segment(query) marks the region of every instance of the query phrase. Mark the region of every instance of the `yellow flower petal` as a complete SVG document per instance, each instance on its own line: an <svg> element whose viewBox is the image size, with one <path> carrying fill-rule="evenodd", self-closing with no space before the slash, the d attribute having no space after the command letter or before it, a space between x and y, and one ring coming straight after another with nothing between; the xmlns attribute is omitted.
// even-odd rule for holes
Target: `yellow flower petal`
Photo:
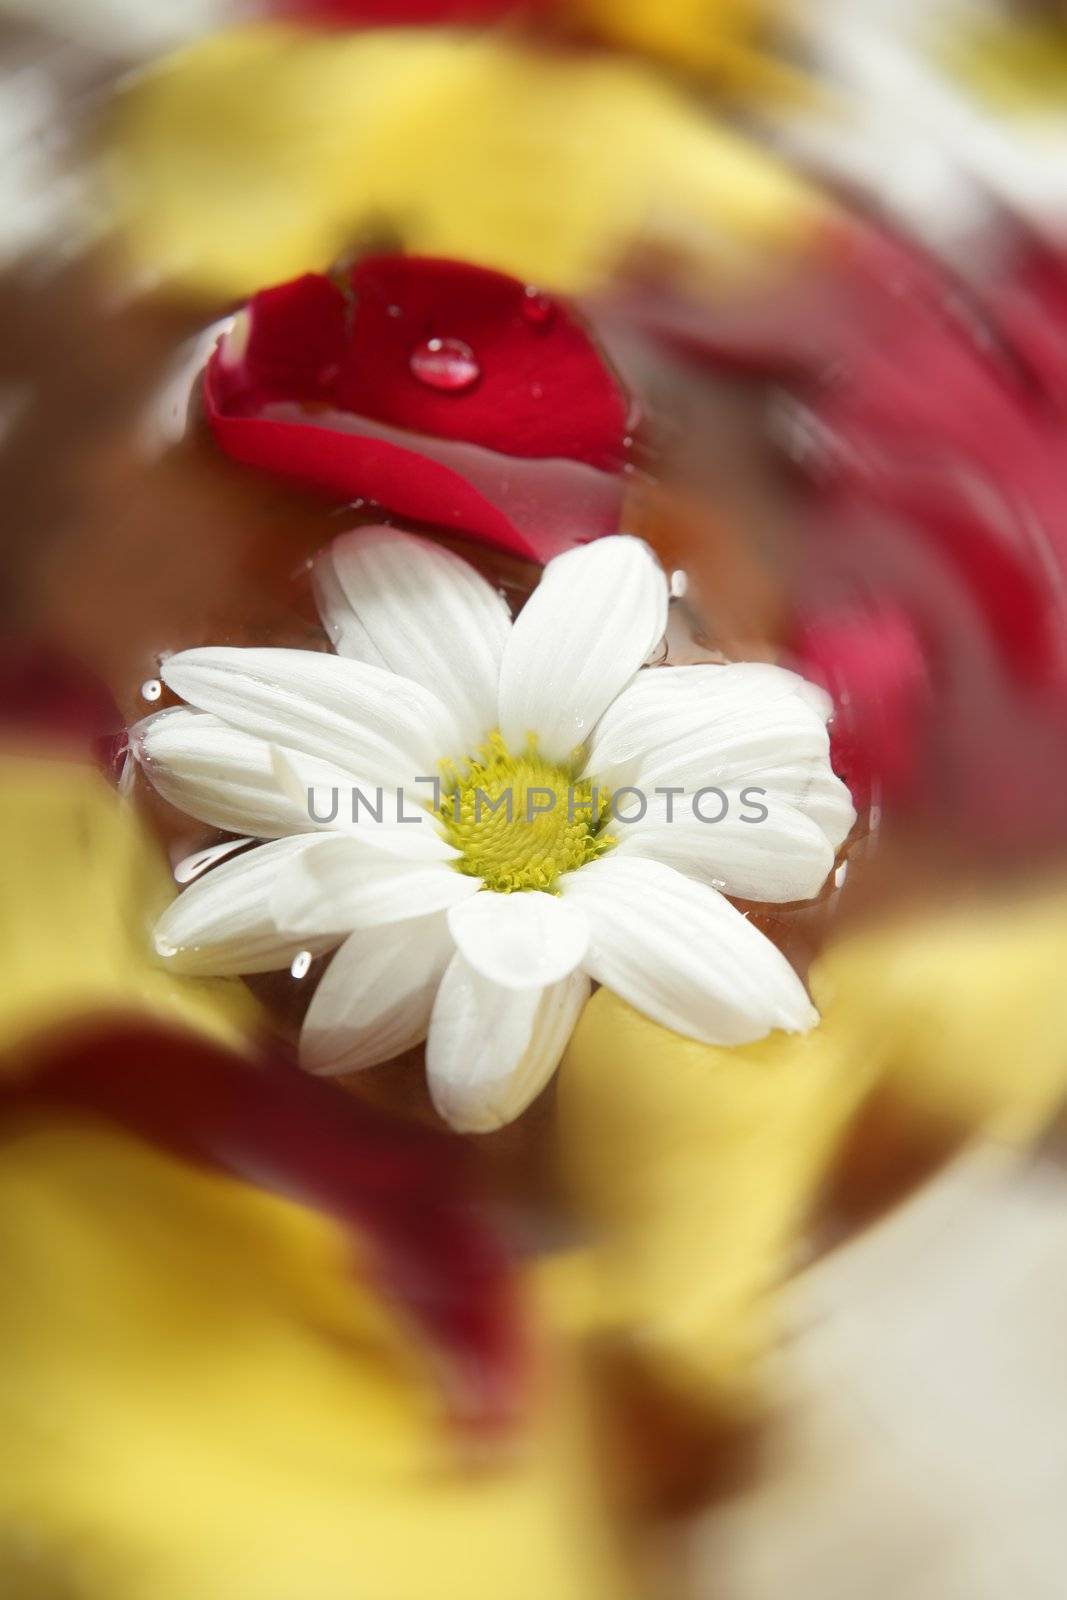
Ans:
<svg viewBox="0 0 1067 1600"><path fill-rule="evenodd" d="M322 270L357 240L396 240L409 251L475 261L566 292L593 287L638 244L663 250L704 274L748 273L770 245L797 241L826 210L826 202L773 158L706 115L642 64L617 57L520 48L492 35L465 37L429 29L326 36L264 25L217 36L179 54L135 81L117 111L111 148L120 216L138 266L191 292L226 300L307 270Z"/></svg>
<svg viewBox="0 0 1067 1600"><path fill-rule="evenodd" d="M181 979L160 968L151 951L150 927L176 891L162 855L137 817L93 768L65 761L8 755L0 759L0 836L5 840L0 901L0 1069L18 1067L19 1045L33 1033L90 1012L131 1009L198 1029L225 1042L236 1042L251 1030L258 1012L247 990L235 981Z"/></svg>
<svg viewBox="0 0 1067 1600"><path fill-rule="evenodd" d="M575 18L598 33L605 40L659 57L685 70L713 78L717 85L763 92L777 90L787 92L800 82L799 76L773 55L765 34L787 8L777 0L675 0L571 0Z"/></svg>
<svg viewBox="0 0 1067 1600"><path fill-rule="evenodd" d="M529 1427L504 1455L471 1465L443 1424L426 1361L382 1300L354 1278L350 1240L321 1215L178 1162L111 1130L30 1125L0 1147L0 1592L24 1600L61 1594L96 1600L328 1600L357 1593L406 1600L456 1593L466 1600L614 1600L627 1591L607 1557L571 1394L554 1366Z"/></svg>
<svg viewBox="0 0 1067 1600"><path fill-rule="evenodd" d="M875 1046L883 1053L885 1079L914 1105L916 1116L931 1116L1010 1141L1029 1141L1055 1111L1067 1087L1067 894L1058 889L895 924L841 943L824 957L812 979L813 992L821 1007L855 1034L857 1051Z"/></svg>
<svg viewBox="0 0 1067 1600"><path fill-rule="evenodd" d="M560 1070L560 1112L566 1162L583 1214L596 1235L590 1263L595 1290L570 1266L575 1304L590 1324L627 1337L661 1381L713 1406L748 1404L758 1393L758 1360L774 1338L772 1291L794 1264L802 1230L855 1112L874 1088L888 1087L914 1112L917 1142L925 1119L1017 1142L1036 1136L1067 1093L1067 894L1058 890L906 921L840 940L812 969L811 987L824 1021L803 1038L776 1034L754 1045L730 1050L704 1046L659 1027L602 989L587 1006Z"/></svg>
<svg viewBox="0 0 1067 1600"><path fill-rule="evenodd" d="M651 1022L604 989L587 1005L560 1070L560 1113L565 1159L586 1218L599 1240L600 1314L605 1326L625 1333L668 1385L716 1404L745 1405L753 1398L756 1362L772 1338L771 1293L790 1266L794 1241L840 1136L870 1080L870 1067L851 1059L827 1024L802 1037L776 1033L752 1045L731 1049L698 1044Z"/></svg>
<svg viewBox="0 0 1067 1600"><path fill-rule="evenodd" d="M1061 18L1037 15L1033 17L983 19L980 25L955 31L944 41L941 53L946 69L1002 115L1048 124L1051 118L1062 128L1064 97L1067 86L1067 28Z"/></svg>

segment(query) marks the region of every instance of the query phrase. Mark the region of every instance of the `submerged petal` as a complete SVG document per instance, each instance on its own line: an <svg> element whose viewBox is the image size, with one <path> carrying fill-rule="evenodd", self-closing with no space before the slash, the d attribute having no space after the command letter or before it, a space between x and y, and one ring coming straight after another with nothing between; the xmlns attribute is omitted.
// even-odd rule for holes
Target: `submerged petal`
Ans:
<svg viewBox="0 0 1067 1600"><path fill-rule="evenodd" d="M580 964L588 945L589 931L585 914L556 895L535 891L500 894L486 890L451 908L447 919L456 945L470 967L490 981L512 990L539 989L562 980Z"/></svg>
<svg viewBox="0 0 1067 1600"><path fill-rule="evenodd" d="M325 834L305 834L271 841L218 866L186 888L161 916L153 932L156 951L174 970L197 975L237 975L276 970L288 966L298 951L305 948L318 955L339 941L319 928L311 937L279 931L270 910L270 898L280 871L295 861L324 847L329 841Z"/></svg>
<svg viewBox="0 0 1067 1600"><path fill-rule="evenodd" d="M440 985L431 1017L427 1048L427 1076L434 1104L444 1118L460 1132L487 1132L512 1121L536 1098L555 1070L590 991L589 979L579 971L546 988L517 991L494 983L473 970L458 952L453 958Z"/></svg>
<svg viewBox="0 0 1067 1600"><path fill-rule="evenodd" d="M831 706L825 694L794 673L766 663L737 663L650 669L640 673L608 709L595 730L584 773L606 789L637 783L650 798L657 788L678 787L691 797L704 787L720 786L738 793L748 785L764 788L770 801L792 807L818 823L836 852L856 817L847 789L832 771L826 719Z"/></svg>
<svg viewBox="0 0 1067 1600"><path fill-rule="evenodd" d="M370 843L403 856L430 855L445 859L451 852L428 813L410 811L426 820L423 828L397 824L397 790L354 779L351 773L294 750L284 751L209 714L178 706L146 719L131 731L131 745L154 789L176 808L217 828L265 839L311 832L320 827L336 831L357 831Z"/></svg>
<svg viewBox="0 0 1067 1600"><path fill-rule="evenodd" d="M296 857L277 878L270 899L270 912L278 927L294 934L344 934L356 929L383 926L440 911L478 892L481 880L457 872L444 862L408 862L392 859L354 836L326 838L316 851Z"/></svg>
<svg viewBox="0 0 1067 1600"><path fill-rule="evenodd" d="M723 807L711 797L697 815L685 800L653 796L643 817L629 825L616 827L618 856L658 860L697 880L736 898L777 903L811 899L817 895L833 866L835 855L827 836L818 823L793 806L765 795L753 787L742 790L747 799L742 802L738 792L721 791L728 808L719 820L711 820Z"/></svg>
<svg viewBox="0 0 1067 1600"><path fill-rule="evenodd" d="M592 934L584 965L590 975L648 1016L689 1037L716 1044L740 1044L759 1039L777 1027L795 1033L812 1027L819 1018L796 974L777 948L719 893L656 861L615 856L589 865L561 880L563 893L586 912Z"/></svg>
<svg viewBox="0 0 1067 1600"><path fill-rule="evenodd" d="M337 1075L366 1068L395 1057L425 1039L437 987L455 949L444 915L439 913L406 921L402 927L360 929L350 934L331 961L306 1013L300 1040L301 1064L309 1071L324 1075Z"/></svg>
<svg viewBox="0 0 1067 1600"><path fill-rule="evenodd" d="M364 844L405 860L444 861L454 859L459 853L443 838L443 826L438 816L424 806L409 803L404 789L358 782L318 784L300 757L275 745L268 747L272 773L279 789L289 797L291 804L313 823L351 836Z"/></svg>

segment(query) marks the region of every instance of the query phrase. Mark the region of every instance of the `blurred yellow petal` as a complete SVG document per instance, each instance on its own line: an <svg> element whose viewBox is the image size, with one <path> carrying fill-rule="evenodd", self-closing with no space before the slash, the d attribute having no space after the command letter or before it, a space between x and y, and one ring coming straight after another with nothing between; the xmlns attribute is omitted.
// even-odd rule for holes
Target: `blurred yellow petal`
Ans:
<svg viewBox="0 0 1067 1600"><path fill-rule="evenodd" d="M120 216L135 263L149 275L216 299L233 298L307 270L322 270L356 241L389 238L412 252L469 259L566 292L592 288L638 245L662 250L704 272L735 277L777 244L795 244L825 212L826 202L768 154L721 125L639 62L606 55L520 48L492 35L463 36L428 29L328 36L275 27L252 27L203 41L137 79L120 105L112 132L112 158Z"/></svg>
<svg viewBox="0 0 1067 1600"><path fill-rule="evenodd" d="M773 54L769 30L786 9L780 0L653 0L571 0L574 17L614 44L653 55L687 71L712 77L718 85L762 92L794 89L801 79Z"/></svg>
<svg viewBox="0 0 1067 1600"><path fill-rule="evenodd" d="M287 1202L190 1167L104 1128L30 1124L4 1135L0 1163L0 1593L25 1600L61 1595L96 1600L334 1600L357 1593L406 1600L454 1594L469 1600L607 1600L622 1593L594 1502L574 1395L553 1363L528 1428L500 1454L465 1460L461 1441L444 1426L426 1359L383 1301L354 1277L350 1240L325 1218Z"/></svg>
<svg viewBox="0 0 1067 1600"><path fill-rule="evenodd" d="M885 1080L914 1106L916 1116L929 1115L1011 1141L1029 1141L1054 1113L1067 1088L1067 894L1060 890L1013 897L925 918L913 918L840 943L823 958L813 978L813 991L820 1005L856 1037L857 1049L873 1047L883 1051Z"/></svg>
<svg viewBox="0 0 1067 1600"><path fill-rule="evenodd" d="M741 1406L753 1399L757 1361L773 1339L772 1292L791 1265L796 1238L843 1130L871 1080L873 1064L852 1059L833 1029L825 1024L805 1037L778 1033L747 1047L704 1046L655 1024L604 989L586 1007L561 1068L559 1094L565 1160L587 1223L594 1231L600 1314L605 1330L623 1332L667 1385L717 1405Z"/></svg>
<svg viewBox="0 0 1067 1600"><path fill-rule="evenodd" d="M943 52L946 67L1003 114L1062 119L1067 82L1067 27L1061 18L1039 15L1032 17L982 19L981 25L957 30L944 42Z"/></svg>
<svg viewBox="0 0 1067 1600"><path fill-rule="evenodd" d="M1060 890L916 918L843 939L816 963L810 982L824 1021L803 1038L776 1034L749 1047L726 1049L704 1046L662 1029L602 989L587 1006L561 1067L559 1093L565 1161L594 1246L586 1263L568 1262L559 1275L576 1323L624 1336L661 1382L715 1406L746 1404L758 1394L758 1361L776 1336L771 1292L796 1263L802 1232L855 1113L875 1088L888 1087L913 1113L918 1141L925 1120L1016 1142L1032 1139L1055 1113L1067 1089L1067 896Z"/></svg>
<svg viewBox="0 0 1067 1600"><path fill-rule="evenodd" d="M6 842L0 899L0 959L5 980L0 985L0 1062L17 1069L19 1047L29 1034L91 1012L114 1010L146 1012L234 1043L252 1028L258 1012L246 988L233 980L179 979L156 963L150 943L150 927L176 891L162 854L130 807L124 804L95 769L68 761L7 755L0 759L0 833Z"/></svg>

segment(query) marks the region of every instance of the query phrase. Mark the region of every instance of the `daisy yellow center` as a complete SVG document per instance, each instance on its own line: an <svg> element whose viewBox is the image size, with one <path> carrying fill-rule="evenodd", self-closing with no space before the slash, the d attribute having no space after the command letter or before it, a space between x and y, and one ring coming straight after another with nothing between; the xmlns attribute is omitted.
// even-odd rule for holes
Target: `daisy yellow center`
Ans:
<svg viewBox="0 0 1067 1600"><path fill-rule="evenodd" d="M526 890L552 891L560 877L596 859L616 843L601 827L609 796L596 794L590 781L577 779L570 769L543 759L532 747L517 756L511 753L499 732L492 733L463 770L446 769L439 809L450 843L462 853L456 869L483 879L488 889L504 893Z"/></svg>

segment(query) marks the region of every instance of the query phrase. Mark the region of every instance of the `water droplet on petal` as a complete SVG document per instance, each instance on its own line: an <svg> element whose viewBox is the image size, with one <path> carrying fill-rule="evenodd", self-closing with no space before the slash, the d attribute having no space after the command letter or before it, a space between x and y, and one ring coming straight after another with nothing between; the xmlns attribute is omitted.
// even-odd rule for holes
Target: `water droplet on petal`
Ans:
<svg viewBox="0 0 1067 1600"><path fill-rule="evenodd" d="M177 863L173 869L173 875L176 882L184 885L194 880L221 860L252 842L250 838L242 837L236 839L226 840L209 847L196 851Z"/></svg>
<svg viewBox="0 0 1067 1600"><path fill-rule="evenodd" d="M149 702L157 702L162 696L162 684L158 677L144 681L140 688L140 694L143 699Z"/></svg>
<svg viewBox="0 0 1067 1600"><path fill-rule="evenodd" d="M541 292L534 286L530 285L525 288L521 309L523 318L531 327L544 331L550 326L554 316L554 305L550 298Z"/></svg>
<svg viewBox="0 0 1067 1600"><path fill-rule="evenodd" d="M304 949L298 952L292 960L290 968L291 975L295 980L300 980L307 976L312 963L312 951Z"/></svg>
<svg viewBox="0 0 1067 1600"><path fill-rule="evenodd" d="M434 337L422 341L411 354L410 367L415 378L427 387L444 392L459 393L468 389L481 377L480 368L470 347L459 339Z"/></svg>

